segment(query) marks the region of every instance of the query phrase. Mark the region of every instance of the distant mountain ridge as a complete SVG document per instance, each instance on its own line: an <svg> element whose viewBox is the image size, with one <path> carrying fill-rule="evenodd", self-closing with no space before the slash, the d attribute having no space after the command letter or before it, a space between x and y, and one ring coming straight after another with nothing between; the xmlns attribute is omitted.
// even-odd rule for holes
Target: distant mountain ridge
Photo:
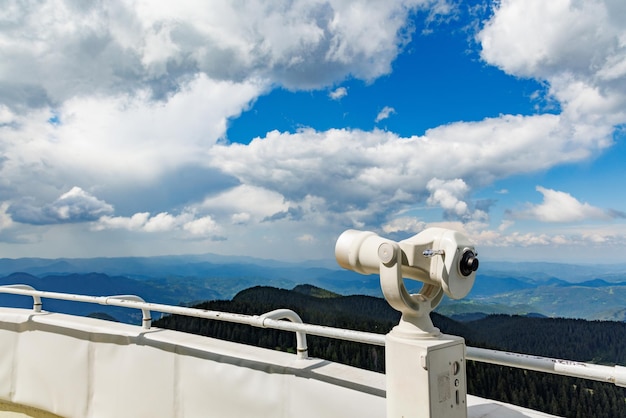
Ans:
<svg viewBox="0 0 626 418"><path fill-rule="evenodd" d="M44 259L40 258L0 259L0 278L19 272L31 275L26 284L35 283L36 288L59 291L59 287L76 293L108 295L124 293L134 293L148 301L187 305L211 299L230 299L241 290L259 285L290 289L300 285L312 285L339 295L356 295L382 296L378 275L365 276L330 265L323 266L315 262L291 263L242 257L206 254L181 256L101 258L79 259ZM591 266L576 266L552 263L524 263L482 262L473 289L467 297L459 302L445 299L437 311L454 318L474 318L490 314L514 314L626 321L626 264ZM421 287L421 283L407 280L409 291L416 291ZM2 283L17 283L20 278L14 276ZM102 283L96 283L95 277L102 277Z"/></svg>
<svg viewBox="0 0 626 418"><path fill-rule="evenodd" d="M39 276L40 275L98 272L112 275L120 275L142 277L158 277L175 274L185 276L189 276L207 272L219 266L250 266L268 268L290 269L295 267L308 269L325 268L323 262L311 261L292 263L242 256L225 256L213 254L204 254L200 255L182 255L143 257L107 257L85 258L60 258L56 259L38 258L0 258L0 275L6 275L16 272L24 272Z"/></svg>
<svg viewBox="0 0 626 418"><path fill-rule="evenodd" d="M37 276L55 274L99 272L111 275L158 277L169 274L188 276L206 272L217 266L253 266L257 269L261 267L270 269L342 271L334 260L314 260L298 262L288 262L242 256L228 256L208 253L195 255L179 255L144 257L59 258L55 259L39 258L0 258L0 276L18 272L26 272ZM480 274L493 277L523 277L524 281L533 280L540 282L555 278L568 282L582 282L594 279L601 279L609 283L626 281L626 263L593 265L538 262L510 262L481 260Z"/></svg>

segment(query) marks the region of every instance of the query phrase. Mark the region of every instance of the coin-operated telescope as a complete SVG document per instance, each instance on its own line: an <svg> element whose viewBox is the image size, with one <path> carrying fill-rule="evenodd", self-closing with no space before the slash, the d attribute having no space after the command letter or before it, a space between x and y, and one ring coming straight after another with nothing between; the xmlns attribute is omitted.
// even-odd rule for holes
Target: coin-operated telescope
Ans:
<svg viewBox="0 0 626 418"><path fill-rule="evenodd" d="M432 324L429 314L440 302L444 294L453 299L460 299L466 296L472 288L479 263L475 249L466 237L458 232L441 228L430 228L404 241L396 242L381 237L372 232L351 230L345 231L337 241L335 251L338 264L344 268L363 274L380 274L381 288L386 299L391 306L402 313L401 325L405 332L423 333L423 336L435 336L440 332ZM419 293L409 295L404 282L405 278L419 281L424 283Z"/></svg>
<svg viewBox="0 0 626 418"><path fill-rule="evenodd" d="M379 274L383 295L391 306L402 313L401 321L386 337L387 417L467 417L465 363L465 346L463 338L441 334L430 319L430 313L440 302L444 294L453 299L461 299L469 293L474 283L479 263L475 249L467 237L456 231L440 228L430 228L410 238L399 242L383 238L372 232L347 230L338 238L335 249L336 261L344 268L363 274ZM424 283L418 293L410 294L406 288L404 279L416 280Z"/></svg>

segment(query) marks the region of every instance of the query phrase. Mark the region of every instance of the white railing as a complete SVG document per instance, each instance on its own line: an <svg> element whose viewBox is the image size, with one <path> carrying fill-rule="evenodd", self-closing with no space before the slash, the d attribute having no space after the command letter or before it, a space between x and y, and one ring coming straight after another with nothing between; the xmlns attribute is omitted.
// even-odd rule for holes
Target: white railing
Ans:
<svg viewBox="0 0 626 418"><path fill-rule="evenodd" d="M555 374L566 376L576 377L604 382L611 383L621 387L626 387L626 367L618 366L608 366L572 361L537 356L471 347L467 347L466 358L470 360L505 366Z"/></svg>
<svg viewBox="0 0 626 418"><path fill-rule="evenodd" d="M0 286L0 293L14 294L33 297L33 311L42 312L42 298L46 298L115 306L141 310L143 315L142 324L143 329L151 329L151 311L250 325L255 327L276 329L296 333L297 354L299 358L307 358L307 334L380 346L385 346L386 335L310 324L305 324L295 312L285 309L279 309L260 315L248 315L144 302L142 298L134 295L90 296L36 290L28 285L18 284ZM618 366L608 366L515 353L471 347L466 347L466 359L481 362L592 380L610 383L626 388L626 367Z"/></svg>

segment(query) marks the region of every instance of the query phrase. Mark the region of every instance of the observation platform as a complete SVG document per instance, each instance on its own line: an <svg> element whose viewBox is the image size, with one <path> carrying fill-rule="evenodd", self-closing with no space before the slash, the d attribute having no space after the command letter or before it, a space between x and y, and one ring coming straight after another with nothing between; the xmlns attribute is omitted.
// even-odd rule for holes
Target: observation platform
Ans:
<svg viewBox="0 0 626 418"><path fill-rule="evenodd" d="M295 311L280 309L260 315L247 315L149 303L134 295L92 296L41 291L24 284L0 286L0 292L32 297L33 309L0 308L0 417L62 417L71 418L122 417L249 417L304 418L356 416L360 417L451 418L537 418L551 416L537 411L467 395L466 362L470 360L602 381L626 388L626 367L613 367L466 347L463 338L442 334L433 325L429 315L445 295L457 300L465 297L472 287L479 264L476 251L466 237L454 231L431 227L412 238L398 242L387 240L367 231L348 230L339 237L335 251L339 266L365 274L379 274L383 293L389 305L402 313L399 324L385 335L303 323ZM153 311L294 332L296 340L296 354L289 353L152 327ZM385 375L308 356L307 338L308 334L385 347ZM48 298L142 310L142 322L138 326L44 311L42 300ZM405 278L421 281L424 285L418 294L409 294L404 285Z"/></svg>

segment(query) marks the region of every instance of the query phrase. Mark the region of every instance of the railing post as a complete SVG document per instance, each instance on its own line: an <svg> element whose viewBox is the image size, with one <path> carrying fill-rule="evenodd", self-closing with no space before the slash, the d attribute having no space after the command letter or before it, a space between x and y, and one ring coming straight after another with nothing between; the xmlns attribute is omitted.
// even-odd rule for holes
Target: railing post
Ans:
<svg viewBox="0 0 626 418"><path fill-rule="evenodd" d="M260 316L261 322L261 326L266 327L266 320L277 320L286 319L294 323L302 324L303 322L299 315L292 310L284 309L278 309L266 313ZM307 337L305 332L300 331L296 331L296 345L297 357L300 359L307 359L308 357Z"/></svg>
<svg viewBox="0 0 626 418"><path fill-rule="evenodd" d="M134 295L117 295L111 296L101 297L104 305L111 305L110 300L128 301L135 302L145 303L144 299L138 296ZM142 307L142 328L146 329L150 329L152 322L151 313L149 309Z"/></svg>
<svg viewBox="0 0 626 418"><path fill-rule="evenodd" d="M41 312L42 310L42 303L41 299L39 295L34 294L32 295L33 299L33 311L36 312ZM19 289L35 291L36 289L29 285L23 284L15 284L11 285L4 285L0 287L7 288Z"/></svg>

